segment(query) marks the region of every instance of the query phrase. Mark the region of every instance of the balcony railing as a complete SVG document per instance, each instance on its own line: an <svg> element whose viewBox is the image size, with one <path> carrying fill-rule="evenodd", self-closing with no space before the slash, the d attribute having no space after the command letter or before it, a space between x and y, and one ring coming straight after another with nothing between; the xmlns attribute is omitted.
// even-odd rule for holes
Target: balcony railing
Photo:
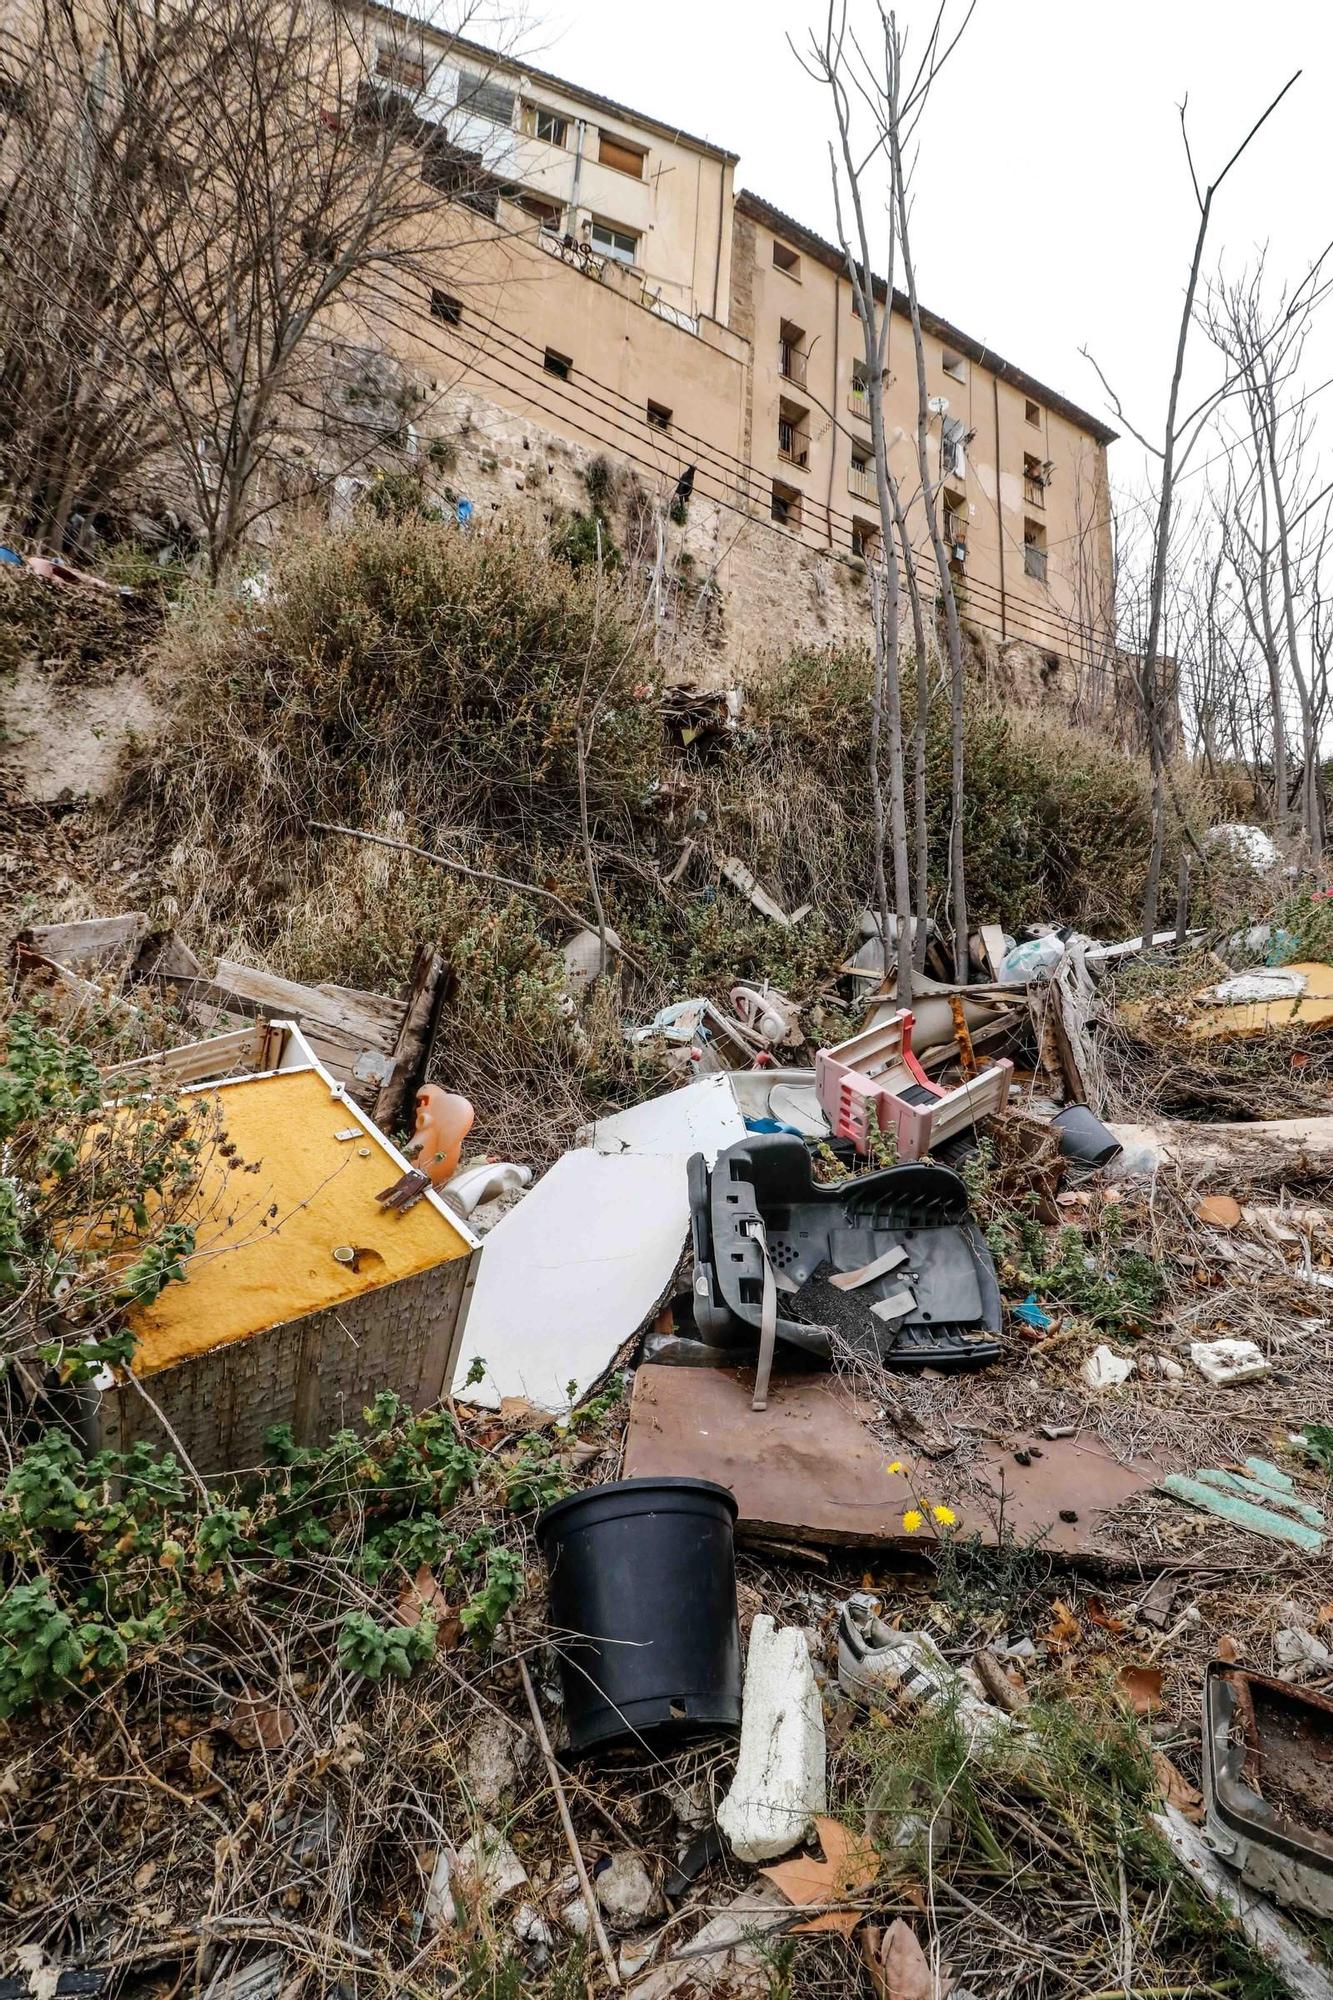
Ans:
<svg viewBox="0 0 1333 2000"><path fill-rule="evenodd" d="M1040 478L1024 474L1024 496L1025 504L1038 508L1044 508L1044 500L1045 488Z"/></svg>
<svg viewBox="0 0 1333 2000"><path fill-rule="evenodd" d="M1024 544L1024 571L1026 576L1044 583L1047 581L1047 550L1032 544Z"/></svg>
<svg viewBox="0 0 1333 2000"><path fill-rule="evenodd" d="M782 340L779 344L779 360L780 372L784 379L803 386L806 380L807 355L792 343Z"/></svg>
<svg viewBox="0 0 1333 2000"><path fill-rule="evenodd" d="M867 420L869 415L868 400L865 384L853 381L848 397L848 409L855 415Z"/></svg>
<svg viewBox="0 0 1333 2000"><path fill-rule="evenodd" d="M868 463L862 464L853 461L849 469L848 482L850 491L860 497L869 499L874 497L873 469Z"/></svg>

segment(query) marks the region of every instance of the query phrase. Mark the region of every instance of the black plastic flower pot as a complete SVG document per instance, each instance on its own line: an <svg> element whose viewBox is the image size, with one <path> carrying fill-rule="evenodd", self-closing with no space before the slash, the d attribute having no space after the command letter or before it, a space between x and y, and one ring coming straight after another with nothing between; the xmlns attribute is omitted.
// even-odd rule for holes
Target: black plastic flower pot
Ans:
<svg viewBox="0 0 1333 2000"><path fill-rule="evenodd" d="M1075 1163L1092 1167L1103 1167L1120 1154L1123 1149L1121 1144L1101 1121L1085 1106L1076 1104L1067 1107L1052 1116L1051 1125L1056 1134L1060 1152Z"/></svg>
<svg viewBox="0 0 1333 2000"><path fill-rule="evenodd" d="M737 1507L733 1494L719 1484L685 1477L627 1479L589 1489L554 1504L538 1519L537 1536L550 1573L549 1608L559 1659L571 1758L636 1744L656 1752L704 1735L737 1731L741 1715L741 1660L736 1593L733 1530Z"/></svg>

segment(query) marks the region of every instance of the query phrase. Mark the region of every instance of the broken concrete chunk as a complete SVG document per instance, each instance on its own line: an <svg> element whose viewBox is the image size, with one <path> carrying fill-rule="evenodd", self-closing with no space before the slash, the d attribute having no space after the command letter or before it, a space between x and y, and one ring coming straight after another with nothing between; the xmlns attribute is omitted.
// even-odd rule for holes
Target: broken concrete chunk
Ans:
<svg viewBox="0 0 1333 2000"><path fill-rule="evenodd" d="M467 1747L465 1768L468 1786L475 1804L484 1811L494 1811L505 1793L513 1791L524 1772L531 1766L536 1754L535 1746L527 1735L500 1717L484 1717L472 1732Z"/></svg>
<svg viewBox="0 0 1333 2000"><path fill-rule="evenodd" d="M597 1900L611 1929L618 1932L634 1931L662 1911L663 1904L655 1883L644 1862L636 1853L626 1851L614 1855L595 1875L593 1885Z"/></svg>
<svg viewBox="0 0 1333 2000"><path fill-rule="evenodd" d="M718 1814L718 1824L739 1860L755 1863L780 1857L806 1837L816 1816L826 1810L825 1738L822 1706L804 1633L797 1627L778 1629L770 1615L759 1613L753 1621L746 1667L741 1741L735 1778Z"/></svg>
<svg viewBox="0 0 1333 2000"><path fill-rule="evenodd" d="M464 1894L490 1902L496 1901L528 1884L529 1880L525 1867L514 1850L495 1826L487 1824L459 1849L453 1874L454 1882Z"/></svg>
<svg viewBox="0 0 1333 2000"><path fill-rule="evenodd" d="M1206 1380L1215 1386L1223 1386L1258 1378L1270 1372L1271 1365L1253 1341L1223 1338L1210 1342L1193 1342L1189 1351L1193 1363Z"/></svg>
<svg viewBox="0 0 1333 2000"><path fill-rule="evenodd" d="M1134 1358L1118 1355L1107 1345L1099 1345L1084 1362L1081 1371L1082 1380L1091 1390L1098 1391L1121 1386L1136 1372Z"/></svg>

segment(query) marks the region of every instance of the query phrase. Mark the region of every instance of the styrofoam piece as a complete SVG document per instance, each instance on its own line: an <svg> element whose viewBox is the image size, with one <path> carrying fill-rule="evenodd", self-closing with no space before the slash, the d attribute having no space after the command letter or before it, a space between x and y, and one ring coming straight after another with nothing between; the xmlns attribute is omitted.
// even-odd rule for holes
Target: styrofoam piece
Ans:
<svg viewBox="0 0 1333 2000"><path fill-rule="evenodd" d="M1083 1381L1090 1389L1097 1390L1121 1386L1136 1371L1134 1358L1117 1355L1109 1346L1099 1345L1084 1362L1081 1371Z"/></svg>
<svg viewBox="0 0 1333 2000"><path fill-rule="evenodd" d="M456 1206L465 1217L469 1217L478 1205L507 1193L519 1191L529 1186L533 1177L531 1167L511 1162L487 1161L465 1168L457 1172L441 1191L450 1206Z"/></svg>
<svg viewBox="0 0 1333 2000"><path fill-rule="evenodd" d="M607 1154L588 1148L566 1153L486 1236L455 1369L454 1394L459 1400L492 1409L511 1396L563 1414L604 1376L619 1351L643 1326L667 1293L684 1249L690 1222L685 1154L668 1152ZM474 1360L483 1364L480 1382L466 1382Z"/></svg>
<svg viewBox="0 0 1333 2000"><path fill-rule="evenodd" d="M1307 990L1308 976L1301 972L1284 968L1239 974L1197 994L1195 998L1200 1004L1221 1005L1262 1004L1287 998L1297 999Z"/></svg>
<svg viewBox="0 0 1333 2000"><path fill-rule="evenodd" d="M1261 873L1268 872L1277 866L1280 854L1270 835L1263 828L1243 823L1215 824L1204 835L1205 845L1225 849L1233 859Z"/></svg>
<svg viewBox="0 0 1333 2000"><path fill-rule="evenodd" d="M792 1850L811 1830L815 1817L826 1811L825 1736L822 1704L805 1635L798 1627L778 1628L770 1616L759 1612L752 1622L744 1685L741 1738L735 1778L716 1820L738 1859L752 1863L774 1859Z"/></svg>
<svg viewBox="0 0 1333 2000"><path fill-rule="evenodd" d="M1270 1372L1271 1365L1253 1341L1222 1338L1209 1342L1193 1342L1190 1348L1191 1361L1207 1381L1215 1386L1224 1386L1258 1378Z"/></svg>
<svg viewBox="0 0 1333 2000"><path fill-rule="evenodd" d="M745 1137L747 1129L727 1072L705 1078L596 1121L586 1129L592 1148L602 1154L669 1154L685 1156L701 1151L711 1168L719 1154Z"/></svg>

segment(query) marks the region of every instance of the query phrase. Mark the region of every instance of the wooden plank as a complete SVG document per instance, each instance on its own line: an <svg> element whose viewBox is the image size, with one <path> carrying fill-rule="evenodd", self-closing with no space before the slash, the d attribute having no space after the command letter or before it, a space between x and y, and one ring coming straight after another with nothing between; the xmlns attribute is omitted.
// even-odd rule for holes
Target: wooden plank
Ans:
<svg viewBox="0 0 1333 2000"><path fill-rule="evenodd" d="M148 919L143 912L130 912L118 916L28 927L18 934L15 945L72 971L87 972L102 969L119 958L128 959L147 933Z"/></svg>
<svg viewBox="0 0 1333 2000"><path fill-rule="evenodd" d="M373 1115L381 1129L390 1130L404 1121L408 1099L423 1079L437 991L446 971L443 956L435 946L422 944L415 956L402 1009L402 1023L393 1052L393 1072L376 1099Z"/></svg>
<svg viewBox="0 0 1333 2000"><path fill-rule="evenodd" d="M294 1018L332 1031L361 1046L371 1046L387 1053L392 1047L397 1034L388 1032L382 1018L369 1008L345 998L225 959L219 959L211 987L201 996L225 1007L230 999L242 1004L242 1011L261 1011L273 1016Z"/></svg>
<svg viewBox="0 0 1333 2000"><path fill-rule="evenodd" d="M182 1084L235 1074L259 1067L267 1042L267 1029L261 1022L243 1028L118 1065L104 1072L107 1077L128 1078L143 1076L149 1080Z"/></svg>
<svg viewBox="0 0 1333 2000"><path fill-rule="evenodd" d="M981 925L979 933L984 957L991 980L998 981L1005 954L1004 934L1001 925Z"/></svg>
<svg viewBox="0 0 1333 2000"><path fill-rule="evenodd" d="M406 1012L407 1004L405 1000L321 982L314 990L336 1001L343 1001L379 1022L386 1035L395 1041L401 1031Z"/></svg>
<svg viewBox="0 0 1333 2000"><path fill-rule="evenodd" d="M976 1534L984 1546L995 1547L998 1517L1019 1543L1040 1535L1043 1552L1152 1564L1155 1556L1140 1538L1129 1547L1109 1533L1109 1518L1120 1504L1154 1484L1167 1467L1146 1459L1118 1462L1093 1434L1053 1442L1035 1437L1042 1455L1023 1467L1007 1449L955 1471L941 1458L924 1467L911 1440L864 1421L851 1388L828 1373L774 1378L766 1411L752 1411L753 1371L643 1364L635 1374L623 1477L684 1474L729 1486L739 1503L738 1535L814 1545L905 1549L929 1542L929 1531L907 1534L902 1520L923 1491L954 1509L961 1539ZM1076 1512L1076 1522L1061 1521L1061 1510ZM897 1460L903 1473L885 1472ZM1015 1432L1015 1449L1026 1441Z"/></svg>
<svg viewBox="0 0 1333 2000"><path fill-rule="evenodd" d="M139 952L134 969L135 979L153 978L164 981L180 981L207 980L207 975L203 964L173 930L150 935Z"/></svg>
<svg viewBox="0 0 1333 2000"><path fill-rule="evenodd" d="M758 882L754 875L739 858L733 856L726 859L721 865L721 874L729 883L745 896L762 915L785 928L791 928L792 919Z"/></svg>

